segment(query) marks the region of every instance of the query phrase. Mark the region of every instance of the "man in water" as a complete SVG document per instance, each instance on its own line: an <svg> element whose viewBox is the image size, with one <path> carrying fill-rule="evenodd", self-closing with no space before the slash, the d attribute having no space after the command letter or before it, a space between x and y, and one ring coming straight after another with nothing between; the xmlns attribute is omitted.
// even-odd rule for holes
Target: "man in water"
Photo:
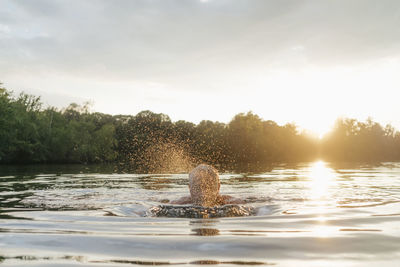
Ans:
<svg viewBox="0 0 400 267"><path fill-rule="evenodd" d="M240 204L244 202L239 199L234 198L230 196L224 195L219 195L220 183L219 176L217 170L213 167L205 164L201 164L192 170L189 174L189 184L190 196L186 196L179 199L171 202L171 204L191 204L199 206L207 207L211 207L223 205L228 204Z"/></svg>

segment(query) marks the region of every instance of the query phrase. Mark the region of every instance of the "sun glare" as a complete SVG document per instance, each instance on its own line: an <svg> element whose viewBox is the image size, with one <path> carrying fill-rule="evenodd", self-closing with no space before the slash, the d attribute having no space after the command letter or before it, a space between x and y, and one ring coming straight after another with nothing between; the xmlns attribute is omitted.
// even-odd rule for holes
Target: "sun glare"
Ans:
<svg viewBox="0 0 400 267"><path fill-rule="evenodd" d="M327 166L325 162L321 161L317 161L310 166L308 175L310 180L308 185L309 187L309 198L311 199L312 211L316 215L315 219L320 223L325 223L328 217L330 202L330 189L336 177L336 173L332 169ZM317 228L318 236L322 237L328 235L325 228Z"/></svg>
<svg viewBox="0 0 400 267"><path fill-rule="evenodd" d="M335 177L335 172L331 168L327 167L325 162L321 161L317 161L310 167L309 171L310 185L309 183L310 189L310 194L312 199L321 199L325 198L329 196L329 187L332 183Z"/></svg>
<svg viewBox="0 0 400 267"><path fill-rule="evenodd" d="M314 226L313 230L312 230L315 236L321 238L327 238L333 236L336 232L337 231L335 228L323 225L319 225L315 227Z"/></svg>
<svg viewBox="0 0 400 267"><path fill-rule="evenodd" d="M314 121L316 120L308 121L300 121L299 124L300 128L302 128L314 136L319 137L317 138L321 139L331 130L332 126L332 121L335 119L329 119L331 120L323 121Z"/></svg>

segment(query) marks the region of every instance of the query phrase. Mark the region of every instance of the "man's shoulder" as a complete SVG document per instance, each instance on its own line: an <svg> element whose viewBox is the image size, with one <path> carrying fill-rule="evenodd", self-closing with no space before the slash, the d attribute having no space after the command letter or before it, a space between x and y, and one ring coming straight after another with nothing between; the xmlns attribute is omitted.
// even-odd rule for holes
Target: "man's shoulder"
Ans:
<svg viewBox="0 0 400 267"><path fill-rule="evenodd" d="M171 201L170 203L173 204L191 204L192 202L191 196L185 196L183 197L182 197L176 200Z"/></svg>
<svg viewBox="0 0 400 267"><path fill-rule="evenodd" d="M219 197L219 201L218 201L221 205L230 204L244 204L245 202L244 200L240 199L227 195L220 195Z"/></svg>

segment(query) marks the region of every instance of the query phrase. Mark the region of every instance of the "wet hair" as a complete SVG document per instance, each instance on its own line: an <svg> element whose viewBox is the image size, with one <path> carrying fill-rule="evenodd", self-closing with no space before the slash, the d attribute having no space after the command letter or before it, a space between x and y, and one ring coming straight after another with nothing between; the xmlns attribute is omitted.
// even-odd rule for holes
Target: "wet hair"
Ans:
<svg viewBox="0 0 400 267"><path fill-rule="evenodd" d="M205 164L200 164L189 173L189 187L192 201L194 205L198 205L208 207L215 206L217 197L218 197L220 184L219 177L217 170L213 167Z"/></svg>

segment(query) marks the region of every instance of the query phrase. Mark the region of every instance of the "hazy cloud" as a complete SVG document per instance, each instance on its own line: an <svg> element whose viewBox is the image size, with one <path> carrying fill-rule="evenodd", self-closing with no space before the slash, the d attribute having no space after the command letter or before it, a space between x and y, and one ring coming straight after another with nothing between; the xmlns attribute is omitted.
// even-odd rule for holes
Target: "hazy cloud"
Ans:
<svg viewBox="0 0 400 267"><path fill-rule="evenodd" d="M6 66L13 66L17 69L21 66L44 69L51 68L79 75L97 75L130 79L149 80L160 82L172 82L179 77L197 78L217 72L223 73L243 67L267 68L285 65L291 66L300 56L302 63L327 65L363 61L373 58L390 56L399 53L400 34L398 30L400 6L397 1L302 1L243 1L188 1L52 1L6 0L1 2L0 28L2 33L0 41L1 48L2 72ZM284 55L289 56L282 62Z"/></svg>
<svg viewBox="0 0 400 267"><path fill-rule="evenodd" d="M78 94L85 99L96 93L98 97L107 95L105 84L125 83L115 90L122 94L127 92L136 99L144 95L139 90L155 90L153 84L160 84L156 92L167 91L173 99L175 91L195 92L226 91L236 95L247 94L250 86L255 94L261 90L279 90L271 87L275 84L284 84L287 79L274 77L275 72L301 71L308 68L332 68L372 64L376 61L396 59L400 58L400 5L398 0L305 1L297 0L211 0L207 1L197 0L118 0L114 1L102 0L1 0L0 5L0 81L24 88L44 86L43 90L54 90L61 94ZM306 93L311 82L304 82L302 90ZM152 96L147 99L157 99L157 104L161 101L159 96ZM301 81L304 77L297 77L295 81ZM316 92L310 91L310 98Z"/></svg>

